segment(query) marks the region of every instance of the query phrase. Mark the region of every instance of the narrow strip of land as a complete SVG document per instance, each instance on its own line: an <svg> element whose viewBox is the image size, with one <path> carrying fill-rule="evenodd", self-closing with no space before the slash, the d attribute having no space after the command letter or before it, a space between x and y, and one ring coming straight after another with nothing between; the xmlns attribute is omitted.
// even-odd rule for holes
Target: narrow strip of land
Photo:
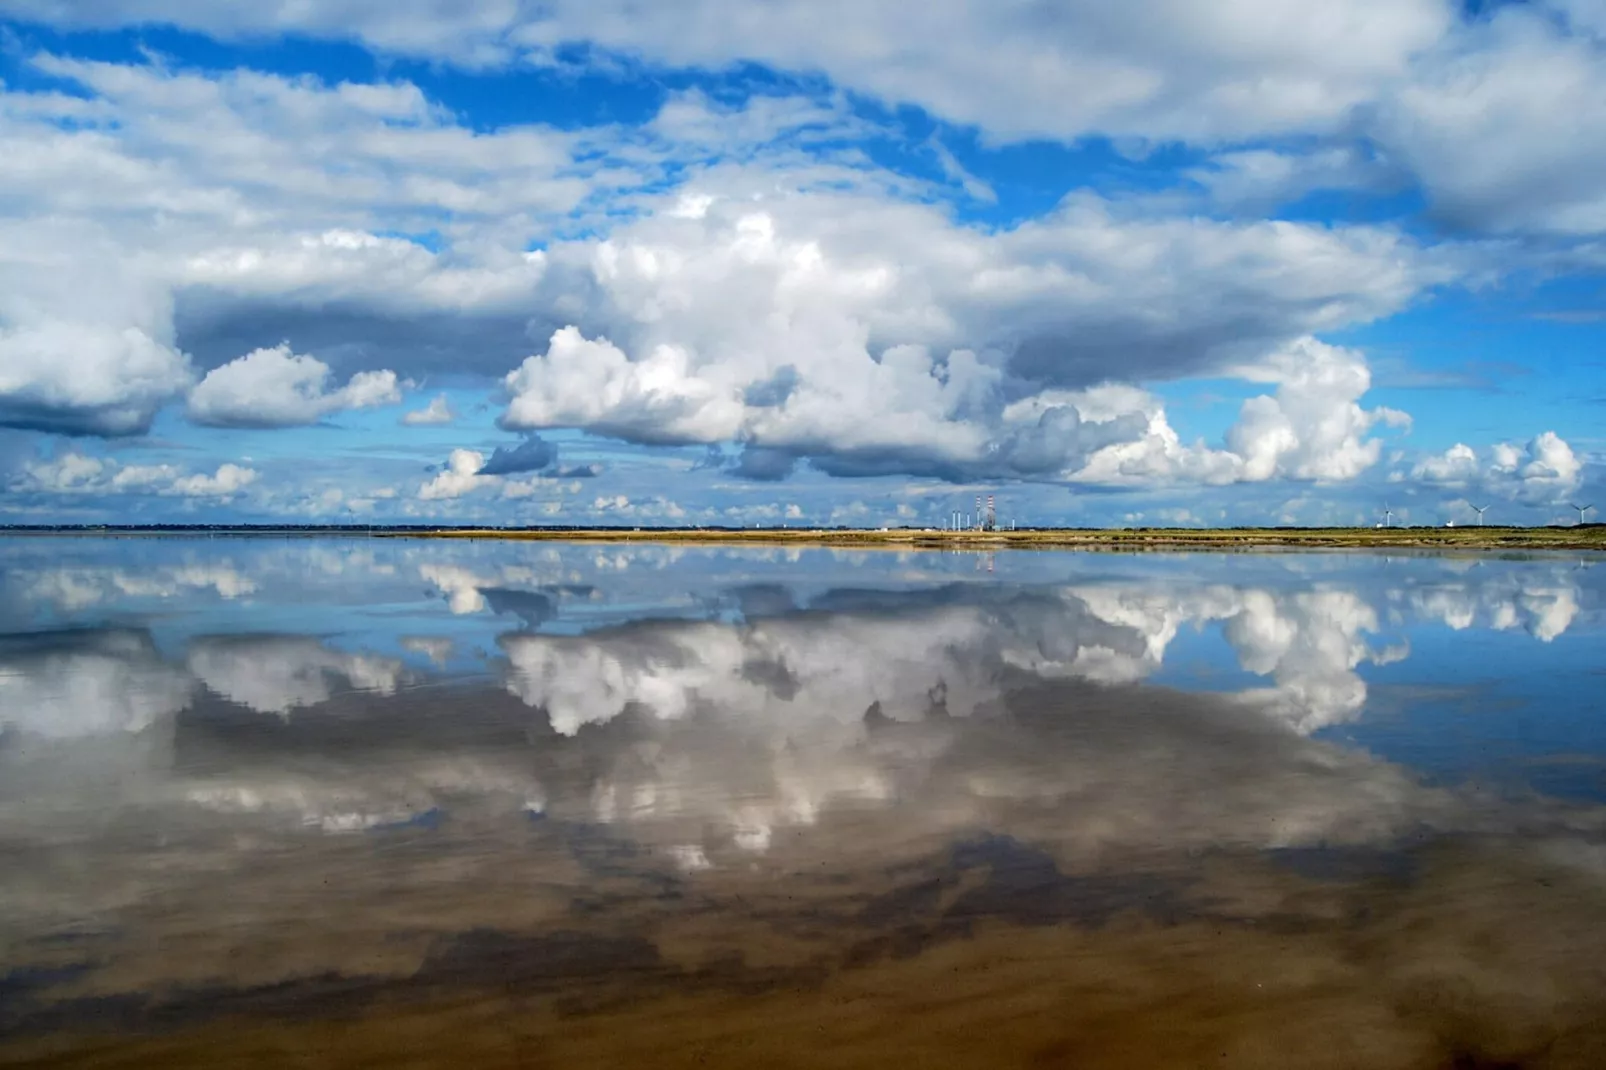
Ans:
<svg viewBox="0 0 1606 1070"><path fill-rule="evenodd" d="M1041 529L991 532L930 529L574 529L448 529L393 533L409 537L534 540L581 542L639 542L907 548L984 550L1001 549L1081 549L1086 550L1316 548L1396 548L1482 550L1523 549L1606 550L1606 524L1571 527L1521 528L1320 528L1210 529L1154 528L1126 529Z"/></svg>
<svg viewBox="0 0 1606 1070"><path fill-rule="evenodd" d="M1164 550L1310 549L1537 550L1606 550L1606 524L1541 527L1219 528L1038 529L990 531L905 528L885 529L803 528L576 528L556 526L533 528L398 526L287 526L253 525L221 527L167 525L153 526L41 526L0 528L0 536L205 537L337 537L483 539L562 542L763 545L907 549L997 550L1001 549Z"/></svg>

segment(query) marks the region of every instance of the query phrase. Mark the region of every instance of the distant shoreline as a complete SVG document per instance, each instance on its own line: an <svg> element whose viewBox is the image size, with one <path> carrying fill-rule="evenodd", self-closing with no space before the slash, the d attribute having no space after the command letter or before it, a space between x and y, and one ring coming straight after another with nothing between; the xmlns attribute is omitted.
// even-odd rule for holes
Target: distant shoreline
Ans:
<svg viewBox="0 0 1606 1070"><path fill-rule="evenodd" d="M1399 548L1477 550L1549 549L1554 550L1606 550L1606 523L1564 527L1533 527L1239 528L1034 529L989 532L930 529L690 528L515 528L360 526L23 526L0 528L0 537L318 537L476 539L565 542L767 545L940 550L1059 549L1142 550L1146 549L1351 548Z"/></svg>

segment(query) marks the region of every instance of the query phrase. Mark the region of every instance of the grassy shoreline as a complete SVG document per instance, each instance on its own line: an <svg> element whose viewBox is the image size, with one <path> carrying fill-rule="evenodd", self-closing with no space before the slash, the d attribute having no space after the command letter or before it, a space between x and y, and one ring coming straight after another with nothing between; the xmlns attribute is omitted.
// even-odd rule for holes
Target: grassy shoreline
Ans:
<svg viewBox="0 0 1606 1070"><path fill-rule="evenodd" d="M523 529L475 528L404 529L377 527L371 529L298 527L276 528L0 528L0 535L23 536L180 537L295 537L336 536L369 538L489 539L522 541L790 546L955 550L1051 549L1111 550L1178 549L1222 550L1278 548L1311 549L1536 550L1606 550L1606 524L1565 527L1351 528L1235 528L1041 529L989 532L918 529L673 529L669 528Z"/></svg>

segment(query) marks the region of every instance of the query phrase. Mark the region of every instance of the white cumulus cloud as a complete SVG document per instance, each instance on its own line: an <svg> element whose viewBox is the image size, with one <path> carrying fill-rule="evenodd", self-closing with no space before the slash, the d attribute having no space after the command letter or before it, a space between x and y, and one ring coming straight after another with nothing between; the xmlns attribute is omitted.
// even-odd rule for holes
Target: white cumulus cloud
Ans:
<svg viewBox="0 0 1606 1070"><path fill-rule="evenodd" d="M449 455L446 465L430 480L419 488L418 497L423 500L455 499L483 486L493 485L498 477L479 475L486 458L481 452L465 449L453 449Z"/></svg>
<svg viewBox="0 0 1606 1070"><path fill-rule="evenodd" d="M1277 394L1259 396L1244 402L1238 422L1227 433L1228 447L1243 460L1245 479L1264 480L1279 474L1304 479L1339 481L1354 478L1380 460L1382 440L1367 435L1377 426L1409 426L1409 416L1388 408L1365 409L1358 403L1370 387L1370 368L1359 353L1306 338L1278 352L1259 366L1245 370L1248 375L1277 382Z"/></svg>
<svg viewBox="0 0 1606 1070"><path fill-rule="evenodd" d="M116 461L69 452L51 459L26 462L10 487L16 491L79 495L138 494L178 497L231 499L254 483L259 476L256 470L230 462L223 463L212 473L192 473L171 465L123 465Z"/></svg>
<svg viewBox="0 0 1606 1070"><path fill-rule="evenodd" d="M457 418L444 393L433 398L424 409L406 412L401 419L402 424L408 426L429 426L450 424Z"/></svg>
<svg viewBox="0 0 1606 1070"><path fill-rule="evenodd" d="M272 428L311 424L337 411L368 408L399 402L401 396L396 373L388 370L358 372L341 388L330 390L331 368L314 357L295 354L286 343L274 347L259 349L211 371L190 392L187 412L192 421L210 426Z"/></svg>
<svg viewBox="0 0 1606 1070"><path fill-rule="evenodd" d="M1536 505L1562 503L1582 485L1584 464L1569 444L1553 431L1545 431L1523 446L1507 443L1497 443L1483 454L1463 443L1456 443L1441 454L1429 455L1414 465L1410 472L1412 478L1427 484Z"/></svg>

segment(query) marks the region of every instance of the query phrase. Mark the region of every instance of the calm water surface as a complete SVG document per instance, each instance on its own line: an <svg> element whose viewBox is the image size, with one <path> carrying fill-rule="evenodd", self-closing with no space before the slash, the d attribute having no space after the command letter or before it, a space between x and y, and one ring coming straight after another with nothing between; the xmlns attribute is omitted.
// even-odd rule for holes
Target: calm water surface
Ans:
<svg viewBox="0 0 1606 1070"><path fill-rule="evenodd" d="M912 554L419 541L21 538L0 541L0 1063L47 1066L527 1066L1600 1067L1606 1055L1606 561L1568 556Z"/></svg>

